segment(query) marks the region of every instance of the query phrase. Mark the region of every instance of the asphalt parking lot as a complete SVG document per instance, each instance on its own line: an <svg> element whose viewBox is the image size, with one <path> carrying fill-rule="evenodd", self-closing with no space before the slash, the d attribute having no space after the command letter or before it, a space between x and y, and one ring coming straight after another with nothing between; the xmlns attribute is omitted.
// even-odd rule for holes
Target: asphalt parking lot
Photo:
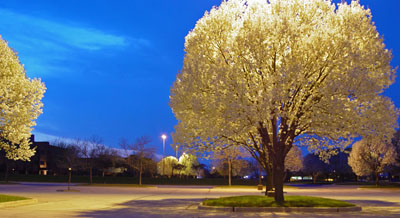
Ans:
<svg viewBox="0 0 400 218"><path fill-rule="evenodd" d="M338 186L333 185L313 187L303 187L296 189L286 189L287 195L304 195L333 198L350 202L362 207L363 212L331 213L259 213L217 212L198 210L197 206L203 199L237 195L262 195L255 189L220 189L209 186L158 186L154 188L75 186L71 188L80 192L60 192L56 190L66 190L65 184L47 183L22 183L15 185L0 185L0 194L18 195L37 199L38 203L24 206L12 207L0 209L0 217L30 217L34 218L55 217L107 217L111 218L122 217L375 217L400 217L400 189L359 189L355 186Z"/></svg>

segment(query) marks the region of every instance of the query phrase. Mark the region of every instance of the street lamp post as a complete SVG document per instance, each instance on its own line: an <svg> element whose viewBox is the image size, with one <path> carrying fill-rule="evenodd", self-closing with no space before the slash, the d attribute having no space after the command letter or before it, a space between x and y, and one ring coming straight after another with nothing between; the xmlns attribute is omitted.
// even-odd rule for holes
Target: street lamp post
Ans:
<svg viewBox="0 0 400 218"><path fill-rule="evenodd" d="M68 191L70 191L71 175L71 173L72 169L70 168L68 168Z"/></svg>
<svg viewBox="0 0 400 218"><path fill-rule="evenodd" d="M176 157L178 160L178 146L176 144Z"/></svg>
<svg viewBox="0 0 400 218"><path fill-rule="evenodd" d="M163 149L162 164L162 172L163 176L165 175L164 172L165 165L164 163L165 159L164 161L165 147L165 141L167 137L164 133L161 137L162 137L163 143Z"/></svg>

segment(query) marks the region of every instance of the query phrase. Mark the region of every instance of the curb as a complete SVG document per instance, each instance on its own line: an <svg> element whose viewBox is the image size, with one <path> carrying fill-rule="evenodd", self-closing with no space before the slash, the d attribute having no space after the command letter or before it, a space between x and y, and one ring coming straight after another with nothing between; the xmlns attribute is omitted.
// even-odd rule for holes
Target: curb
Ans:
<svg viewBox="0 0 400 218"><path fill-rule="evenodd" d="M37 203L39 201L36 199L28 199L26 200L22 200L12 201L0 203L0 209L3 208L15 207L28 205Z"/></svg>
<svg viewBox="0 0 400 218"><path fill-rule="evenodd" d="M212 206L208 206L204 205L201 203L198 207L198 209L203 210L221 211L228 212L358 212L362 210L362 208L358 206L352 207L232 207Z"/></svg>

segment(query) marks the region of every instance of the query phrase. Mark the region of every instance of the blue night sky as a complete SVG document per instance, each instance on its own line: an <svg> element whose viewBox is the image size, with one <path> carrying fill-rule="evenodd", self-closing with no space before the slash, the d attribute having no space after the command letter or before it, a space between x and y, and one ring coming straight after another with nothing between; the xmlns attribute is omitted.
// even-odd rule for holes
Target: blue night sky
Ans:
<svg viewBox="0 0 400 218"><path fill-rule="evenodd" d="M61 1L44 0L22 1L0 1L0 34L19 55L29 77L41 77L47 88L45 96L43 113L38 120L34 131L37 140L52 140L59 137L68 138L87 138L93 135L101 136L107 145L117 147L119 138L124 137L132 141L139 136L146 135L152 137L154 146L158 146L158 153L162 152L161 133L167 133L166 154L175 154L169 145L172 141L170 135L176 122L169 106L169 91L182 65L184 53L184 38L202 15L214 5L219 5L221 0L175 0L171 1L151 0L146 1L126 0L108 1L104 0L88 1L77 0ZM388 48L393 50L394 57L392 66L400 66L400 15L400 0L361 0L360 2L371 9L374 21ZM385 92L400 108L400 85L398 81Z"/></svg>

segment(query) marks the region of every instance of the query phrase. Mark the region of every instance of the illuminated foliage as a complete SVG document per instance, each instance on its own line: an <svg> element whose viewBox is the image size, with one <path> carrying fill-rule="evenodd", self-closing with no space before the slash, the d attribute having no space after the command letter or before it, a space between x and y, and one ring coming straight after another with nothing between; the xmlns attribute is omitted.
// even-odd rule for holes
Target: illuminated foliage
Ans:
<svg viewBox="0 0 400 218"><path fill-rule="evenodd" d="M160 175L165 176L165 175L169 177L173 176L174 171L174 167L177 163L178 165L178 159L175 157L171 156L167 156L159 162L157 164L157 173Z"/></svg>
<svg viewBox="0 0 400 218"><path fill-rule="evenodd" d="M29 139L32 131L32 127L36 125L35 121L42 112L42 100L45 90L45 86L40 79L31 79L27 78L23 65L19 61L17 54L8 46L7 42L0 38L0 150L4 150L8 159L17 160L28 160L34 155L35 151L30 145Z"/></svg>
<svg viewBox="0 0 400 218"><path fill-rule="evenodd" d="M384 172L385 167L392 165L396 163L396 152L394 147L392 144L382 141L374 139L364 139L353 144L352 150L348 159L348 163L352 168L354 173L359 176L368 176L372 174L376 177L376 182L378 185L378 179L380 173Z"/></svg>
<svg viewBox="0 0 400 218"><path fill-rule="evenodd" d="M196 176L197 174L196 168L195 170L193 167L193 166L199 164L199 163L196 156L191 154L185 153L183 153L179 159L179 164L181 164L185 167L184 168L181 172L181 174L189 176Z"/></svg>
<svg viewBox="0 0 400 218"><path fill-rule="evenodd" d="M303 156L301 151L297 146L293 146L288 153L285 159L285 168L287 171L296 172L302 170L303 166Z"/></svg>
<svg viewBox="0 0 400 218"><path fill-rule="evenodd" d="M371 19L370 11L363 8L356 0L349 5L345 2L336 5L327 0L229 0L208 12L197 22L195 27L185 38L185 56L182 71L177 78L171 90L170 105L178 122L175 128L174 141L189 148L200 147L206 151L221 143L212 143L219 140L227 140L245 147L259 162L266 170L271 163L274 177L275 197L276 202L283 202L283 188L284 160L294 143L298 143L314 151L327 151L347 146L355 137L371 135L382 138L390 138L397 124L398 113L390 99L381 95L383 90L392 84L395 73L394 69L390 66L391 52L387 50Z"/></svg>

